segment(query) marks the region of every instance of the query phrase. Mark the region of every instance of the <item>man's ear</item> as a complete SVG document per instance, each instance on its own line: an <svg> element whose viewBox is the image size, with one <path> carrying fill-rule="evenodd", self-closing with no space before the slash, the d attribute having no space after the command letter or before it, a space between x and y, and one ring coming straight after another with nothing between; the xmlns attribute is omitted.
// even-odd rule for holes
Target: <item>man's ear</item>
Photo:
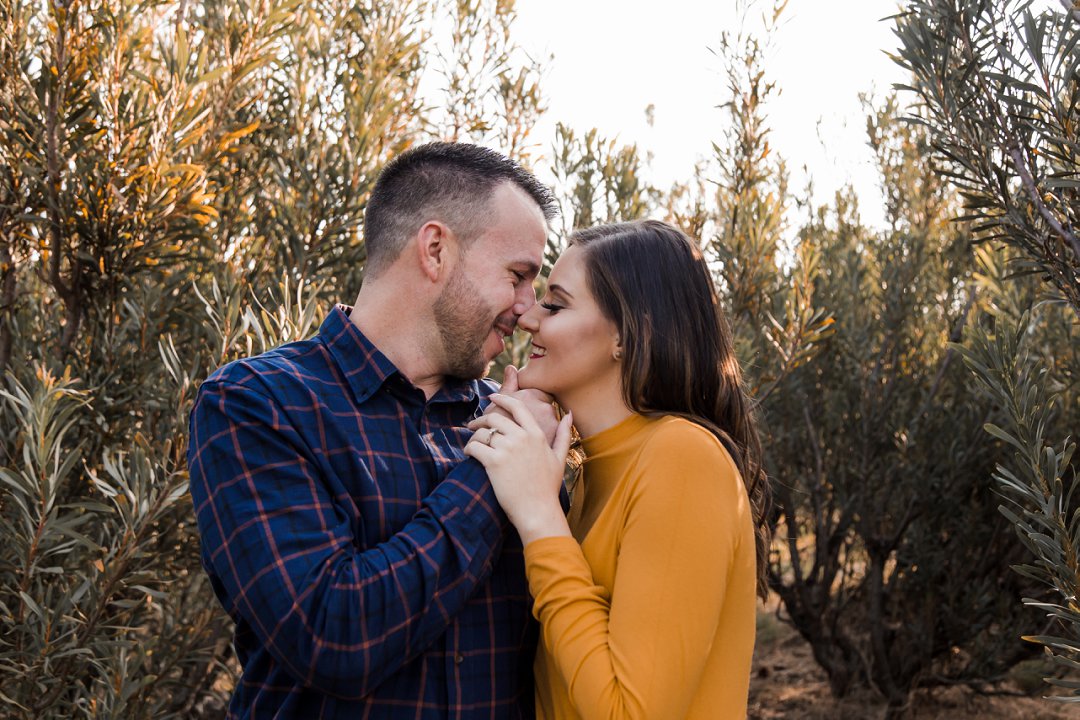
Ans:
<svg viewBox="0 0 1080 720"><path fill-rule="evenodd" d="M457 239L447 226L441 222L432 220L426 223L419 230L415 238L415 249L421 272L432 282L436 282L448 272L454 259L458 256Z"/></svg>

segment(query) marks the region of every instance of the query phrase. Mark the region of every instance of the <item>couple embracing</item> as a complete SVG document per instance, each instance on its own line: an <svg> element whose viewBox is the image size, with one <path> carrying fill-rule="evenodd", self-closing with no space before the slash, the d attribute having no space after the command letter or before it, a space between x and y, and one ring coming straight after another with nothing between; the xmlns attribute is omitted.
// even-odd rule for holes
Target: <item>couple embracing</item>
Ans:
<svg viewBox="0 0 1080 720"><path fill-rule="evenodd" d="M241 671L229 709L229 718L745 718L755 623L755 595L763 591L768 534L762 517L769 497L750 405L706 262L691 239L662 221L639 221L578 230L552 269L540 303L533 292L555 206L551 192L511 159L474 145L433 142L392 159L379 176L365 211L366 277L353 306L334 307L315 336L221 368L203 383L191 419L189 467L204 564L219 599L236 624L235 645ZM532 355L521 371L508 367L502 388L482 378L516 326L532 335ZM574 429L585 459L569 499L562 479Z"/></svg>

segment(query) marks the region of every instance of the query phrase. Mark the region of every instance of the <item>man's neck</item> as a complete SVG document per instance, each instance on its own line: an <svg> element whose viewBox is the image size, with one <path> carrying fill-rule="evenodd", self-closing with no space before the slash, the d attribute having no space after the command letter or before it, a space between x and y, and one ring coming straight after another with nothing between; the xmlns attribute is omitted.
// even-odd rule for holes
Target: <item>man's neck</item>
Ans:
<svg viewBox="0 0 1080 720"><path fill-rule="evenodd" d="M429 400L444 385L446 378L432 363L433 352L428 339L437 335L432 320L417 313L416 308L425 306L408 292L388 292L390 282L367 283L360 292L349 319L364 335L413 385L422 390Z"/></svg>

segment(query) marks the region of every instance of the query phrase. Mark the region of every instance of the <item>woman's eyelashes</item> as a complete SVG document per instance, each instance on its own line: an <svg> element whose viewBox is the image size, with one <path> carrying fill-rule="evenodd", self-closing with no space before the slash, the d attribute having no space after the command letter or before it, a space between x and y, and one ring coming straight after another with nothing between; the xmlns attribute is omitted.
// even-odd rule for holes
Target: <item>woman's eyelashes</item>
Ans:
<svg viewBox="0 0 1080 720"><path fill-rule="evenodd" d="M546 301L539 303L539 305L553 315L557 313L565 307L563 306L555 304Z"/></svg>

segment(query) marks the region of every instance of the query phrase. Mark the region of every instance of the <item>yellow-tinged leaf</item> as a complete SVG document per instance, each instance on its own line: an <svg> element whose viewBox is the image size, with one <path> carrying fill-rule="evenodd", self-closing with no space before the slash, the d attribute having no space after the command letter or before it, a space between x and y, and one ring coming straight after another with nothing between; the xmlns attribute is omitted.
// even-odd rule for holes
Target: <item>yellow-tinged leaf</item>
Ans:
<svg viewBox="0 0 1080 720"><path fill-rule="evenodd" d="M219 150L224 150L233 142L238 139L246 136L254 132L261 123L257 120L243 127L224 134L218 145Z"/></svg>
<svg viewBox="0 0 1080 720"><path fill-rule="evenodd" d="M177 163L169 166L165 173L166 175L179 174L184 173L201 177L206 173L203 167L199 165L187 163Z"/></svg>
<svg viewBox="0 0 1080 720"><path fill-rule="evenodd" d="M93 564L96 569L100 572L104 573L104 565L101 559L96 559Z"/></svg>
<svg viewBox="0 0 1080 720"><path fill-rule="evenodd" d="M207 205L199 205L198 208L198 213L205 215L211 218L216 218L220 217L219 213L213 206Z"/></svg>

